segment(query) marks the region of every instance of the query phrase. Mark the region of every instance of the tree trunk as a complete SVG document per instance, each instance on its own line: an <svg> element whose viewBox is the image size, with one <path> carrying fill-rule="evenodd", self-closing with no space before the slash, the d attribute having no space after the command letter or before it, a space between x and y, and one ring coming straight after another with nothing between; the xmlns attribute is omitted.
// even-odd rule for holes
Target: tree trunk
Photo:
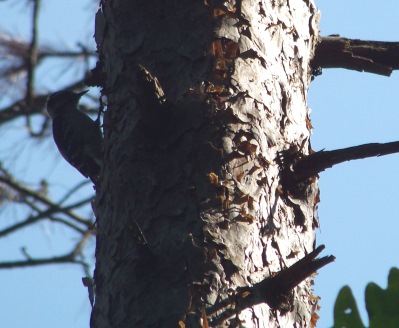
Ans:
<svg viewBox="0 0 399 328"><path fill-rule="evenodd" d="M309 140L311 127L307 105L307 92L310 81L309 65L318 37L318 12L312 1L200 1L122 0L104 1L96 19L96 41L98 45L104 93L107 97L108 105L104 118L105 146L105 162L94 208L97 216L97 239L95 280L96 298L90 327L203 327L206 321L211 327L309 327L316 317L310 279L306 279L283 298L275 302L255 302L239 307L239 299L247 296L240 289L261 282L295 263L313 250L315 242L314 230L318 224L315 212L318 199L317 178L308 179L294 186L285 183L287 157L307 155L310 150Z"/></svg>

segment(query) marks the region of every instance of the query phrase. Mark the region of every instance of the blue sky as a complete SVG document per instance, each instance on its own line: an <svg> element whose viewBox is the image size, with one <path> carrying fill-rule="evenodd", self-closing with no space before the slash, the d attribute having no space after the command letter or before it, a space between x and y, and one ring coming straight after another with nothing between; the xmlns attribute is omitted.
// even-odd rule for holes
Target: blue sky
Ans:
<svg viewBox="0 0 399 328"><path fill-rule="evenodd" d="M345 163L326 171L320 175L321 201L319 205L319 214L321 225L317 238L318 243L326 244L326 254L332 254L337 257L336 261L319 271L315 291L322 297L319 327L331 327L333 306L338 290L347 283L353 290L365 319L364 290L368 282L372 281L386 288L389 269L393 266L399 266L399 215L397 209L399 176L396 171L399 166L399 155L395 155ZM364 73L330 69L323 72L311 85L308 98L312 113L313 134L312 145L314 149L336 149L371 142L385 142L399 140L399 123L398 98L399 76L395 71L390 78ZM325 0L316 2L321 12L321 35L339 34L345 37L386 41L399 41L398 23L399 13L399 1L386 1L378 3L371 1L348 1L339 3Z"/></svg>
<svg viewBox="0 0 399 328"><path fill-rule="evenodd" d="M334 254L338 260L319 271L314 292L321 297L321 309L318 327L328 327L332 325L333 303L340 288L346 284L351 286L364 314L363 294L366 284L372 280L385 288L389 269L393 266L399 266L399 215L397 209L399 176L396 171L399 166L399 154L383 157L351 162L340 165L321 174L320 180L321 198L319 213L321 227L317 233L317 243L327 245L323 255ZM371 142L385 142L399 140L398 73L394 72L390 78L368 74L337 69L325 71L312 82L308 96L313 126L312 146L316 150L341 148ZM82 270L76 266L50 266L32 269L0 271L0 314L2 326L10 328L29 327L83 328L89 326L90 307L86 291L81 282ZM388 41L398 41L399 2L394 0L377 3L373 1L344 1L318 0L317 4L322 13L321 35L338 34L352 38ZM46 167L46 174L54 179L61 174L67 176L53 188L59 195L73 183L80 181L79 173L64 165L50 140L39 145L40 153L29 151L32 144L24 132L22 122L17 122L5 130L0 130L0 136L8 142L0 144L0 156L7 154L12 171L24 175L28 181L34 181L31 175L38 171L36 163ZM76 40L87 41L93 34L95 6L92 1L43 1L42 24L40 40L72 48L76 47ZM49 224L42 224L33 230L0 240L0 259L10 259L20 256L19 247L27 244L32 255L54 254L67 251L64 240L76 238L62 229ZM23 37L30 31L26 23L29 16L25 1L11 1L0 2L2 16L1 29L15 33ZM55 89L63 87L63 82L73 71L61 72L53 66L50 70L40 72L43 85L50 79ZM21 212L16 208L0 211L1 220L10 225ZM82 195L91 192L90 188L82 191Z"/></svg>

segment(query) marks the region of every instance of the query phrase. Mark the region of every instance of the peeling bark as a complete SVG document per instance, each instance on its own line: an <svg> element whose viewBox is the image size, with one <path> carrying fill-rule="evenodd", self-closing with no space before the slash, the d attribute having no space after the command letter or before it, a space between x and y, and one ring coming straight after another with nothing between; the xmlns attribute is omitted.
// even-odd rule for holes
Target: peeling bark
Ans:
<svg viewBox="0 0 399 328"><path fill-rule="evenodd" d="M283 189L278 154L294 145L303 156L309 154L310 120L306 101L310 78L310 63L318 37L318 12L312 1L296 1L285 4L274 1L228 1L162 1L105 1L96 18L96 35L108 109L104 116L105 152L104 174L94 206L98 227L95 276L96 298L91 321L93 327L201 327L201 321L218 322L219 327L310 327L314 322L317 303L312 295L310 275L321 266L310 266L300 281L272 293L280 302L251 302L242 307L236 300L242 291L258 284L265 285L281 273L302 259L314 259L315 229L319 224L315 215L318 199L317 179L312 179L295 195ZM223 309L211 311L226 302L231 305L228 313Z"/></svg>

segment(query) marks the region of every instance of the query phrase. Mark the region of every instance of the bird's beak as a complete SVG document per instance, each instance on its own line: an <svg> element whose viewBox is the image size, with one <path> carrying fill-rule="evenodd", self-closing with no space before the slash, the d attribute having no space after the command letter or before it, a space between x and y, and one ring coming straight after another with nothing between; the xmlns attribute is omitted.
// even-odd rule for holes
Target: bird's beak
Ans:
<svg viewBox="0 0 399 328"><path fill-rule="evenodd" d="M80 98L90 90L85 90L85 91L78 93L77 94L78 97Z"/></svg>

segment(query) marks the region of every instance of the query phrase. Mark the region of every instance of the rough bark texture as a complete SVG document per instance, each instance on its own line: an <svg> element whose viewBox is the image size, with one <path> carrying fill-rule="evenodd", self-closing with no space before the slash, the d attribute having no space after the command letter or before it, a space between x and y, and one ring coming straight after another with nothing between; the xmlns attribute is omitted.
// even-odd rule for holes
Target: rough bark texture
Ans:
<svg viewBox="0 0 399 328"><path fill-rule="evenodd" d="M108 108L104 120L106 158L103 176L94 205L98 228L95 279L97 295L91 322L91 327L179 327L200 327L200 322L206 319L211 326L236 327L309 327L316 306L311 295L311 279L306 280L297 287L274 309L264 302L236 311L233 306L237 288L253 285L295 263L313 250L315 241L314 230L318 223L314 213L318 197L317 179L311 179L289 191L283 183L282 170L285 150L290 149L300 154L309 154L310 121L306 100L310 77L309 63L317 40L318 13L312 1L235 1L154 0L105 1L96 18L96 40L99 46L100 66L104 76L104 93L108 99ZM228 309L216 305L229 304Z"/></svg>

